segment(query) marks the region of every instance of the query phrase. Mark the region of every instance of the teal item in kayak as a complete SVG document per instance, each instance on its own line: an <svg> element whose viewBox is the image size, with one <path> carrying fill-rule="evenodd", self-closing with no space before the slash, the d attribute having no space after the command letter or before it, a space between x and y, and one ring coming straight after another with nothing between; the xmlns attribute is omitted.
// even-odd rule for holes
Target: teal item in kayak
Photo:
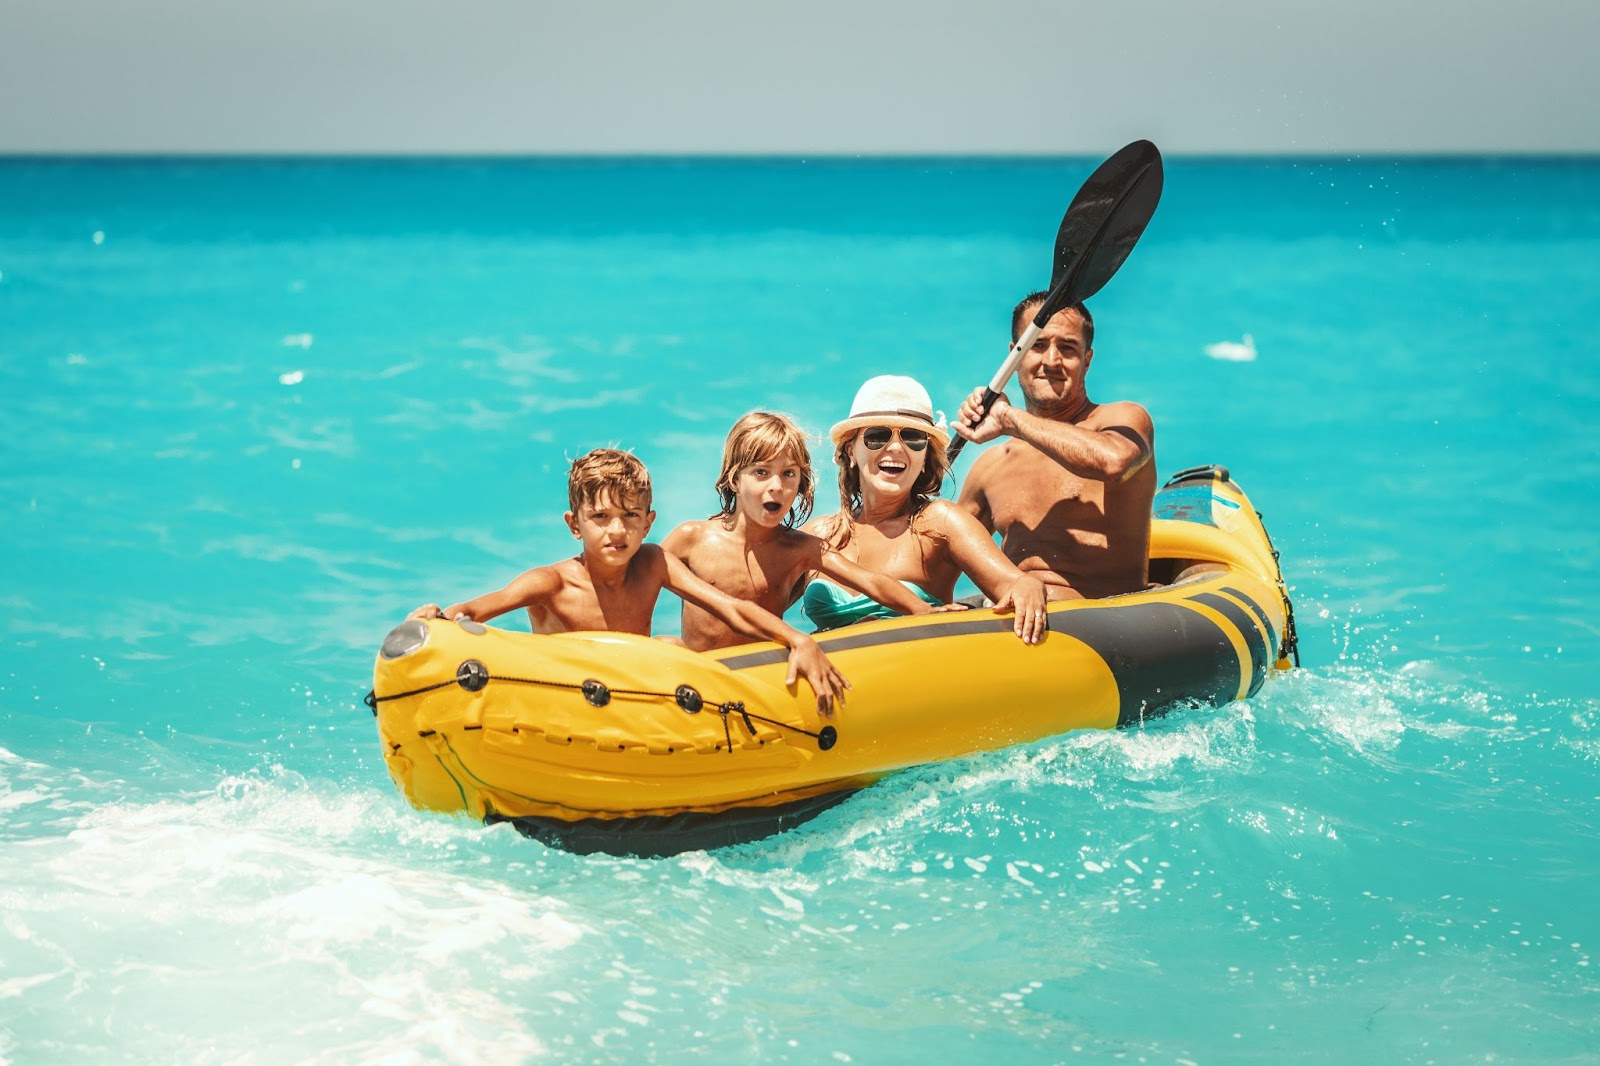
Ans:
<svg viewBox="0 0 1600 1066"><path fill-rule="evenodd" d="M859 595L832 582L818 578L809 583L803 596L802 610L819 632L866 621L900 616L899 612L865 595ZM911 582L901 581L909 590L933 606L941 606L942 602Z"/></svg>

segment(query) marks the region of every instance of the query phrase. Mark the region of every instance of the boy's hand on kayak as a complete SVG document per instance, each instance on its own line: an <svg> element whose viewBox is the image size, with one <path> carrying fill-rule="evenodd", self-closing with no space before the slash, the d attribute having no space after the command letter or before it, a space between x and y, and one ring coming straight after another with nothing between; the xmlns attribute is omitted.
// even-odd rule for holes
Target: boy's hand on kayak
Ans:
<svg viewBox="0 0 1600 1066"><path fill-rule="evenodd" d="M832 717L836 699L842 701L844 691L850 687L849 682L827 658L815 641L809 637L803 637L791 646L788 661L789 667L785 686L795 685L797 678L803 675L815 693L818 713L824 717Z"/></svg>

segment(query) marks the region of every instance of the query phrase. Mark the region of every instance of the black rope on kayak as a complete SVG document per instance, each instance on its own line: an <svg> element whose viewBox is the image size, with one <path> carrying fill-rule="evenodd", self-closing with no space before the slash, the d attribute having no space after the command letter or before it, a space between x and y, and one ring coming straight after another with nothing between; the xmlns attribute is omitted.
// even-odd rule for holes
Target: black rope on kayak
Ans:
<svg viewBox="0 0 1600 1066"><path fill-rule="evenodd" d="M1300 667L1300 657L1298 647L1298 638L1292 602L1286 595L1284 599L1286 611L1285 631L1281 651L1281 655L1290 657L1295 667Z"/></svg>
<svg viewBox="0 0 1600 1066"><path fill-rule="evenodd" d="M376 717L378 703L405 698L448 687L454 684L458 684L469 691L478 691L485 687L490 676L482 663L475 660L466 660L459 667L456 675L449 680L407 691L379 696L371 689L363 701Z"/></svg>
<svg viewBox="0 0 1600 1066"><path fill-rule="evenodd" d="M647 690L614 690L594 678L577 683L491 674L481 662L469 659L461 663L455 676L449 680L407 691L380 696L372 689L363 700L376 716L379 703L422 694L458 684L470 692L480 691L493 681L579 691L592 706L603 707L616 695L649 697L672 702L689 714L698 713L704 705L704 698L692 686L681 685L672 693ZM729 714L738 714L752 739L757 735L756 721L814 739L822 751L830 750L837 742L837 729L828 725L815 732L748 711L742 701L724 701L715 707L722 719L729 753L733 752Z"/></svg>
<svg viewBox="0 0 1600 1066"><path fill-rule="evenodd" d="M643 696L675 702L675 694L649 690L612 689L595 679L589 679L581 683L562 682L500 675L487 675L487 680L581 691L588 702L597 707L608 705L612 696Z"/></svg>
<svg viewBox="0 0 1600 1066"><path fill-rule="evenodd" d="M1280 657L1290 657L1296 669L1300 667L1297 630L1295 623L1293 604L1282 575L1280 553L1273 543L1271 536L1266 528L1263 513L1257 510L1256 514L1261 530L1267 541L1277 574L1277 584L1285 609L1285 629L1279 651Z"/></svg>
<svg viewBox="0 0 1600 1066"><path fill-rule="evenodd" d="M730 712L740 714L747 730L754 736L755 730L752 719L777 728L791 731L817 740L819 749L825 751L831 749L837 741L837 730L831 726L824 726L821 730L814 732L778 721L747 711L742 702L722 704L719 710L725 719Z"/></svg>
<svg viewBox="0 0 1600 1066"><path fill-rule="evenodd" d="M407 691L380 696L372 689L363 700L376 716L378 704L389 701L417 695L458 684L459 680L453 677L449 680Z"/></svg>

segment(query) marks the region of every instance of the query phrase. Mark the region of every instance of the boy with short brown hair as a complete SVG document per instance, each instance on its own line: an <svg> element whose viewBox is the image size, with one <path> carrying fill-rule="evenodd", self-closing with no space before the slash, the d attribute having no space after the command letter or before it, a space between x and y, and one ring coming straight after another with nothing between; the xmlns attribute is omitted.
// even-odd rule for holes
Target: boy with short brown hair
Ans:
<svg viewBox="0 0 1600 1066"><path fill-rule="evenodd" d="M573 462L569 475L569 510L564 517L571 532L584 545L578 556L528 570L501 589L443 609L432 603L417 609L411 617L488 620L519 608L527 609L534 633L610 630L650 636L652 614L661 589L666 588L749 638L773 640L790 648L788 685L803 675L816 693L819 713L831 715L834 701L849 685L812 639L756 604L736 599L696 577L683 563L657 545L644 543L655 517L648 471L637 457L616 449L597 449Z"/></svg>

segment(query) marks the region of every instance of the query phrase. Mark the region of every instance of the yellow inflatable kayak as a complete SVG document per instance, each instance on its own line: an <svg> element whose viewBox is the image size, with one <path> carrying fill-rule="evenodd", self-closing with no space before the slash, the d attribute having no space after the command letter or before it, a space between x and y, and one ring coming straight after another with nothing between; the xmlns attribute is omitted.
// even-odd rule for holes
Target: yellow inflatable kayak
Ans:
<svg viewBox="0 0 1600 1066"><path fill-rule="evenodd" d="M1179 703L1225 703L1257 692L1271 667L1287 668L1294 649L1292 609L1273 548L1255 509L1223 468L1205 466L1174 476L1154 499L1150 580L1168 582L1142 592L1101 600L1052 603L1047 637L1032 647L1014 637L1010 617L979 610L868 622L818 635L818 643L854 686L832 719L820 719L805 682L785 688L787 651L767 642L699 654L658 640L618 633L531 634L503 631L472 622L407 620L389 633L377 657L371 696L385 759L396 785L417 808L512 823L529 836L578 852L661 855L737 843L789 828L896 770L1081 729L1135 725Z"/></svg>

